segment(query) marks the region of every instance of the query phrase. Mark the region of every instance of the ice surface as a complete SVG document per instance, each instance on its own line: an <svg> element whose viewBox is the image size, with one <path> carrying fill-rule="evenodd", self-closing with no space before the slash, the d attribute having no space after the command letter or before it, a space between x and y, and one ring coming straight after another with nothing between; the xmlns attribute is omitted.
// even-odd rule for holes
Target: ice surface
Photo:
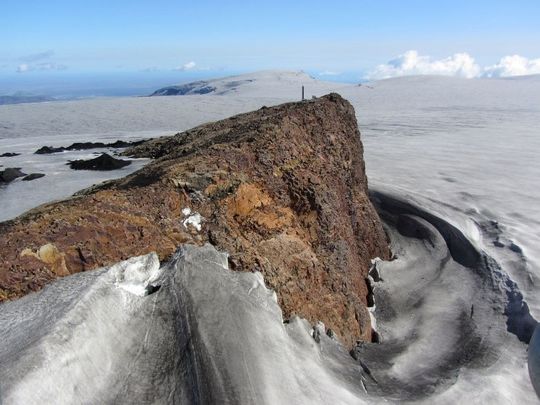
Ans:
<svg viewBox="0 0 540 405"><path fill-rule="evenodd" d="M7 167L20 167L24 173L44 173L46 176L29 182L18 179L6 185L0 185L0 201L2 205L0 212L0 221L10 219L38 205L58 199L65 198L82 189L104 181L125 176L142 167L149 160L145 159L132 159L132 164L117 170L107 171L78 171L70 169L66 164L69 160L86 159L94 158L103 151L112 154L117 150L108 148L77 151L69 151L52 154L33 154L36 150L45 145L66 146L74 142L95 141L116 141L119 137L104 135L92 135L74 136L67 136L41 137L35 136L7 139L0 139L0 151L17 151L22 154L14 158L0 158L0 165ZM130 140L137 140L141 137L125 136L121 139ZM145 136L163 134L163 133L145 134Z"/></svg>

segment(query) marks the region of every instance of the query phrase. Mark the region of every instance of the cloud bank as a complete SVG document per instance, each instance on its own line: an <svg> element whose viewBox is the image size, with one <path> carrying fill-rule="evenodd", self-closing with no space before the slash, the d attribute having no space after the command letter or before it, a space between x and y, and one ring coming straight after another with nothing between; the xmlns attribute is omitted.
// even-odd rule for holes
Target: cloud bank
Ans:
<svg viewBox="0 0 540 405"><path fill-rule="evenodd" d="M517 55L513 55L509 56L506 56L501 59L498 64L486 67L484 72L484 76L489 77L505 77L527 75L536 74L540 74L540 58L534 59L530 59Z"/></svg>
<svg viewBox="0 0 540 405"><path fill-rule="evenodd" d="M475 61L473 57L466 53L458 53L446 58L435 60L428 56L421 55L415 50L410 50L383 65L379 65L365 77L371 80L377 80L410 75L441 75L467 78L482 77L504 77L535 74L540 74L540 59L529 59L518 55L506 56L502 58L497 64L481 68Z"/></svg>
<svg viewBox="0 0 540 405"><path fill-rule="evenodd" d="M447 58L439 60L433 60L428 56L421 56L416 50L410 50L385 64L378 65L375 70L367 76L371 79L384 79L394 77L410 75L428 75L432 74L439 75L456 76L469 78L477 76L481 70L472 57L465 53L459 53Z"/></svg>

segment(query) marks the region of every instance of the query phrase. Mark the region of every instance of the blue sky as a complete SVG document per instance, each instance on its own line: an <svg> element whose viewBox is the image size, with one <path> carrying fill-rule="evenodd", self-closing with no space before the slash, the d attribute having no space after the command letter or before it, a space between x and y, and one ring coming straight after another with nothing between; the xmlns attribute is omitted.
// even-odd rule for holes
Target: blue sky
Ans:
<svg viewBox="0 0 540 405"><path fill-rule="evenodd" d="M411 49L436 61L461 52L471 55L481 67L496 64L503 56L516 54L528 58L540 58L540 1L302 1L199 1L195 2L151 0L67 1L63 0L21 1L2 0L0 16L0 75L11 76L19 69L19 75L31 75L112 72L173 72L180 77L208 72L247 71L261 69L302 69L312 72L342 73L362 77L380 65Z"/></svg>

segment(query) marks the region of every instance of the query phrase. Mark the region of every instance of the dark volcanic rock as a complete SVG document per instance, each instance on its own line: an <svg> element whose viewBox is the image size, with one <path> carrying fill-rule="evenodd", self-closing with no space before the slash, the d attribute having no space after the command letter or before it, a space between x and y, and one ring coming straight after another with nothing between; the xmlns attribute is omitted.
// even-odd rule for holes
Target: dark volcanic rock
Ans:
<svg viewBox="0 0 540 405"><path fill-rule="evenodd" d="M20 168L6 168L5 170L1 171L0 172L0 183L8 183L20 177L26 176L26 174L21 171Z"/></svg>
<svg viewBox="0 0 540 405"><path fill-rule="evenodd" d="M55 153L62 152L66 149L64 147L60 147L56 148L51 146L44 146L33 153L38 154L50 154Z"/></svg>
<svg viewBox="0 0 540 405"><path fill-rule="evenodd" d="M79 160L71 161L67 163L71 169L78 170L85 170L106 171L119 169L126 166L130 165L132 161L117 159L105 153L104 153L96 158L87 160Z"/></svg>
<svg viewBox="0 0 540 405"><path fill-rule="evenodd" d="M130 141L126 141L118 140L112 143L110 143L106 144L106 147L117 148L124 148L136 146L153 139L146 139L148 140Z"/></svg>
<svg viewBox="0 0 540 405"><path fill-rule="evenodd" d="M19 154L21 153L17 153L7 152L8 153L4 153L0 155L0 157L13 157L21 155Z"/></svg>
<svg viewBox="0 0 540 405"><path fill-rule="evenodd" d="M36 179L41 178L45 176L45 174L41 173L31 173L23 178L22 181L31 181Z"/></svg>
<svg viewBox="0 0 540 405"><path fill-rule="evenodd" d="M322 321L350 348L358 339L372 341L372 332L367 304L368 289L366 281L372 257L389 258L387 240L379 219L368 197L362 146L353 107L338 95L332 94L315 100L270 107L201 126L180 134L148 142L127 151L135 156L160 158L133 174L87 190L72 199L43 206L11 221L0 224L0 299L11 299L38 289L54 278L114 263L129 257L155 251L163 261L169 259L181 243L202 244L209 242L230 254L230 267L237 271L261 271L268 285L276 291L284 316L301 315L313 322ZM187 208L203 217L201 230L191 225Z"/></svg>
<svg viewBox="0 0 540 405"><path fill-rule="evenodd" d="M188 95L192 95L196 94L201 95L210 93L215 91L217 89L207 83L209 82L201 81L197 81L182 85L166 86L168 87L161 88L152 93L150 96L167 96Z"/></svg>
<svg viewBox="0 0 540 405"><path fill-rule="evenodd" d="M112 143L94 142L76 142L69 146L65 147L60 147L44 146L33 153L38 154L49 154L62 152L66 151L83 150L93 149L100 148L124 148L136 146L141 144L148 140L132 141L134 142L118 140Z"/></svg>

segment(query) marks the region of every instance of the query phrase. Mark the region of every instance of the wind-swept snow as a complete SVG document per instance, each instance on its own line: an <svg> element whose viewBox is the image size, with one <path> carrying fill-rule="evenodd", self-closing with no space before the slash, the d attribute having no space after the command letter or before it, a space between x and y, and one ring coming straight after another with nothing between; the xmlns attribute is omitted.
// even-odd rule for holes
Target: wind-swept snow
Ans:
<svg viewBox="0 0 540 405"><path fill-rule="evenodd" d="M456 228L446 221L415 205L415 199L403 194L398 197L385 191L372 191L374 201L387 224L396 260L376 263L381 281L372 283L377 306L375 312L378 322L379 345L367 344L358 352L364 362L370 366L379 383L376 389L402 399L427 400L434 403L534 403L536 399L530 383L526 367L526 345L519 340L529 339L536 323L516 300L520 299L519 291L495 261L479 250Z"/></svg>

